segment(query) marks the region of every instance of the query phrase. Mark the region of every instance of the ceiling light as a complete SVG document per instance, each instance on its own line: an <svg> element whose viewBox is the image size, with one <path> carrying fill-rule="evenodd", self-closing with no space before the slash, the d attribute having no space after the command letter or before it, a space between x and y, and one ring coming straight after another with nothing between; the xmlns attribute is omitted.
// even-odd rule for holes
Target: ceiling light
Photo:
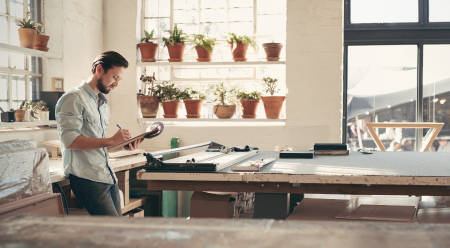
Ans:
<svg viewBox="0 0 450 248"><path fill-rule="evenodd" d="M446 101L446 99L441 99L440 102L440 104L444 104Z"/></svg>
<svg viewBox="0 0 450 248"><path fill-rule="evenodd" d="M435 98L434 97L433 102L438 102L439 99L437 98Z"/></svg>

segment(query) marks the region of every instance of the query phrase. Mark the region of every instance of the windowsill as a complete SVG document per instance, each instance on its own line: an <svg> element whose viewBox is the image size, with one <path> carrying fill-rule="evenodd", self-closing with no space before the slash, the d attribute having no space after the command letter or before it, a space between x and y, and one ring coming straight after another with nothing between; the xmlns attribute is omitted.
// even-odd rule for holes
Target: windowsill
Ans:
<svg viewBox="0 0 450 248"><path fill-rule="evenodd" d="M0 50L28 55L37 57L46 58L62 59L62 55L54 53L37 50L21 47L11 45L2 43L0 43Z"/></svg>
<svg viewBox="0 0 450 248"><path fill-rule="evenodd" d="M241 61L237 62L231 61L217 62L211 61L213 62L169 62L165 60L160 60L162 61L150 62L137 62L137 66L200 66L206 66L204 65L213 66L221 66L225 65L230 66L236 66L257 65L281 65L285 64L285 61Z"/></svg>
<svg viewBox="0 0 450 248"><path fill-rule="evenodd" d="M203 127L208 126L285 126L286 119L229 119L207 118L138 118L138 123L143 126L147 126L154 122L162 122L166 126L192 126L194 127L199 126Z"/></svg>
<svg viewBox="0 0 450 248"><path fill-rule="evenodd" d="M12 128L27 127L46 126L57 125L56 120L52 120L48 121L44 121L28 122L0 122L0 128Z"/></svg>

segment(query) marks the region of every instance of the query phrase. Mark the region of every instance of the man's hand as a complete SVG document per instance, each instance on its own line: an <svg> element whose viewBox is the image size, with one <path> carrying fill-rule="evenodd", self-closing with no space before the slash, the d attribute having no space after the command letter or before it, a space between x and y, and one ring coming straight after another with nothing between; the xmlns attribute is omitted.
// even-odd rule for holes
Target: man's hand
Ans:
<svg viewBox="0 0 450 248"><path fill-rule="evenodd" d="M117 131L115 135L110 138L111 139L113 144L116 144L129 140L131 136L131 132L129 130L123 129L121 129Z"/></svg>
<svg viewBox="0 0 450 248"><path fill-rule="evenodd" d="M134 140L136 141L129 143L127 146L123 147L127 150L131 150L132 151L138 149L140 144L144 141L144 138L143 138L139 140Z"/></svg>

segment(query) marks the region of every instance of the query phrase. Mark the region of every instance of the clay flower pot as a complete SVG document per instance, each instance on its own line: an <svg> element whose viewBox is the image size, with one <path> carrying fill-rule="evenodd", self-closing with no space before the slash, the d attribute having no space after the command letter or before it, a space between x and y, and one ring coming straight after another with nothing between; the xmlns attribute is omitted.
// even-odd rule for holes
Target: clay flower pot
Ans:
<svg viewBox="0 0 450 248"><path fill-rule="evenodd" d="M236 105L216 105L214 106L213 107L213 111L216 116L220 119L230 119L235 114L236 110Z"/></svg>
<svg viewBox="0 0 450 248"><path fill-rule="evenodd" d="M243 113L242 118L250 118L255 119L257 115L256 114L259 104L260 100L247 99L245 100L240 100L241 104L243 108Z"/></svg>
<svg viewBox="0 0 450 248"><path fill-rule="evenodd" d="M142 59L141 57L141 61L143 62L155 62L156 60L155 58L158 47L158 44L156 43L140 43L138 45L140 49Z"/></svg>
<svg viewBox="0 0 450 248"><path fill-rule="evenodd" d="M197 46L196 48L195 46L198 56L197 61L200 62L211 62L211 53L205 49L205 48L201 46Z"/></svg>
<svg viewBox="0 0 450 248"><path fill-rule="evenodd" d="M189 118L200 118L201 116L201 112L204 100L200 99L186 99L184 100L183 100L185 105L187 114L186 117Z"/></svg>
<svg viewBox="0 0 450 248"><path fill-rule="evenodd" d="M50 49L47 46L50 36L44 35L37 35L36 38L33 48L33 49L38 50L44 51L46 52Z"/></svg>
<svg viewBox="0 0 450 248"><path fill-rule="evenodd" d="M183 60L183 56L186 45L182 43L175 43L173 47L170 43L167 43L166 46L167 46L170 58L170 59L167 60L170 62L182 62Z"/></svg>
<svg viewBox="0 0 450 248"><path fill-rule="evenodd" d="M262 96L262 99L267 119L279 119L280 117L281 110L285 99L285 96Z"/></svg>
<svg viewBox="0 0 450 248"><path fill-rule="evenodd" d="M158 97L154 96L144 96L140 95L139 97L138 95L138 99L143 117L144 118L156 118L156 116L158 112L159 106L159 102Z"/></svg>
<svg viewBox="0 0 450 248"><path fill-rule="evenodd" d="M247 61L246 55L248 47L248 45L246 45L241 42L237 42L236 45L237 45L233 52L234 43L230 43L229 42L232 53L233 59L235 61Z"/></svg>
<svg viewBox="0 0 450 248"><path fill-rule="evenodd" d="M164 118L177 118L178 116L178 112L180 101L181 100L165 100L167 101L162 102L164 113Z"/></svg>
<svg viewBox="0 0 450 248"><path fill-rule="evenodd" d="M21 47L33 49L34 44L36 39L37 34L37 30L36 29L24 28L19 28L18 31L19 35L20 45Z"/></svg>
<svg viewBox="0 0 450 248"><path fill-rule="evenodd" d="M23 122L24 120L25 115L26 111L27 110L16 110L14 115L16 119L17 122Z"/></svg>
<svg viewBox="0 0 450 248"><path fill-rule="evenodd" d="M262 45L265 51L267 59L266 57L267 62L268 61L279 61L280 57L279 56L283 47L283 44L279 43L264 43Z"/></svg>

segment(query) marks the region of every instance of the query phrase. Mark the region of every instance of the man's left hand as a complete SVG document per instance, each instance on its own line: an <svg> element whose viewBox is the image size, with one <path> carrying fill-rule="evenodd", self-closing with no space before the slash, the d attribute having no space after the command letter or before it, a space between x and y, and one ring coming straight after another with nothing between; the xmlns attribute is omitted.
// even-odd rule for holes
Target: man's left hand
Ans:
<svg viewBox="0 0 450 248"><path fill-rule="evenodd" d="M133 151L139 148L139 145L144 141L144 137L143 139L137 140L133 142L130 143L126 146L125 147L126 150L130 150Z"/></svg>

